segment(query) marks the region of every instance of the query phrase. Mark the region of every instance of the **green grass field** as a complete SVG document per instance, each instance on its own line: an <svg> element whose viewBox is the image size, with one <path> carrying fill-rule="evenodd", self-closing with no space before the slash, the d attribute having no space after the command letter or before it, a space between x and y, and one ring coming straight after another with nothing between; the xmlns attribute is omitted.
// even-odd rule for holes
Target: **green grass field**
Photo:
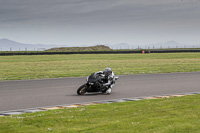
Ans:
<svg viewBox="0 0 200 133"><path fill-rule="evenodd" d="M139 74L162 73L185 72L193 72L200 71L200 53L163 53L159 54L88 54L84 55L80 54L72 55L33 55L11 56L0 56L0 81L7 80L35 79L52 78L70 77L87 76L93 72L97 71L102 70L106 67L111 67L114 72L119 75L134 74Z"/></svg>
<svg viewBox="0 0 200 133"><path fill-rule="evenodd" d="M162 99L157 99L136 101L120 103L115 103L98 105L94 105L81 107L47 111L27 114L9 116L5 117L0 117L0 133L29 133L34 132L41 133L45 132L64 133L106 133L104 132L111 133L199 133L200 125L200 95L194 95L192 96L176 97L172 98Z"/></svg>
<svg viewBox="0 0 200 133"><path fill-rule="evenodd" d="M6 133L53 132L74 133L78 132L83 133L105 133L103 132L114 133L128 132L135 133L154 133L152 132L161 133L198 133L200 128L200 95L194 95L192 96L188 96L177 98L146 100L98 105L87 106L75 108L48 111L26 114L0 117L0 133ZM114 72L119 75L126 74L139 74L162 73L185 72L193 72L200 71L200 53L169 53L163 54L99 54L77 55L50 55L18 56L0 56L0 80L10 80L33 79L54 78L67 77L88 76L91 72L102 70L106 67L111 67Z"/></svg>

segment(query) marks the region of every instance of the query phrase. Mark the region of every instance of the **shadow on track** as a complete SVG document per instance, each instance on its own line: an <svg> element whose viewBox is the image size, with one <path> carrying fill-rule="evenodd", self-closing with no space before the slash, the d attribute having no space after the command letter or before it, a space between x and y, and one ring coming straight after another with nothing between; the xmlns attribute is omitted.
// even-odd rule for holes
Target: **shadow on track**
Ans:
<svg viewBox="0 0 200 133"><path fill-rule="evenodd" d="M102 93L85 93L87 94L80 95L76 94L70 95L64 95L67 96L95 96L100 95L100 96L104 95L108 95L109 96L108 94Z"/></svg>

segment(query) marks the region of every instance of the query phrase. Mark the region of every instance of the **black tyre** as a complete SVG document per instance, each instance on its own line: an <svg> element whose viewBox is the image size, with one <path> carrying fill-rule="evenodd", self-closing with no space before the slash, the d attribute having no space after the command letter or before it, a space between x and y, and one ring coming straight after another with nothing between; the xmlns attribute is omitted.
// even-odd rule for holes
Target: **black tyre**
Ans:
<svg viewBox="0 0 200 133"><path fill-rule="evenodd" d="M77 93L78 95L82 95L86 93L86 88L88 87L84 84L85 85L80 86L77 91Z"/></svg>

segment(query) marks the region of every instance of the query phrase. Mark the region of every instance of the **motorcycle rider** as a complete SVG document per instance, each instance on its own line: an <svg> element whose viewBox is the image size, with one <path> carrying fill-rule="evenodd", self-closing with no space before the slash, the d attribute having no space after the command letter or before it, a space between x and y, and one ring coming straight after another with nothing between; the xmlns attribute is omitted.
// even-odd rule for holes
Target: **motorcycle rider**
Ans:
<svg viewBox="0 0 200 133"><path fill-rule="evenodd" d="M115 83L114 72L111 71L111 68L107 67L108 68L105 68L103 72L101 71L97 72L102 76L102 79L104 82L103 86L101 87L106 88L105 91L106 94L110 94L112 90L112 88L113 88Z"/></svg>

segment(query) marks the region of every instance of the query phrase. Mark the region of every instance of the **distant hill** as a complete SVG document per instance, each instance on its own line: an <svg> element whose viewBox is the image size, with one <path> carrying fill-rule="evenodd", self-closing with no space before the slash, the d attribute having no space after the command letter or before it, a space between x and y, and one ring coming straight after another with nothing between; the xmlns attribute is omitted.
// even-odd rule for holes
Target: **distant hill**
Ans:
<svg viewBox="0 0 200 133"><path fill-rule="evenodd" d="M0 39L0 51L41 51L51 48L56 47L60 47L57 45L51 45L35 44L27 44L21 43L14 41L4 38L5 39Z"/></svg>
<svg viewBox="0 0 200 133"><path fill-rule="evenodd" d="M73 47L68 47L61 45L53 45L35 44L26 44L14 41L4 38L5 39L0 39L0 51L42 51L46 50L57 51L98 51L102 50L119 49L158 49L163 48L161 49L168 48L200 48L200 44L185 44L179 43L175 41L171 41L158 43L152 44L141 45L135 44L120 43L112 45L108 44L95 44L99 46L97 48L96 46L90 47L89 45ZM53 48L55 49L52 49Z"/></svg>
<svg viewBox="0 0 200 133"><path fill-rule="evenodd" d="M182 47L183 49L184 46L185 45L174 41L167 41L169 42L159 43L154 44L150 44L147 46L154 48L177 48L180 47L178 48Z"/></svg>
<svg viewBox="0 0 200 133"><path fill-rule="evenodd" d="M113 50L114 49L131 49L132 48L129 44L125 43L118 43L120 44L116 44L111 46Z"/></svg>
<svg viewBox="0 0 200 133"><path fill-rule="evenodd" d="M106 46L108 46L113 49L149 49L147 48L152 49L162 49L166 48L164 49L169 48L200 48L200 45L196 44L192 45L193 44L184 44L174 41L166 41L168 42L163 42L151 44L142 44L144 45L140 44L141 45L137 44L132 44L132 45L125 43L120 43L112 45L106 44Z"/></svg>
<svg viewBox="0 0 200 133"><path fill-rule="evenodd" d="M185 44L174 41L169 41L165 42L157 43L153 44L143 45L140 47L153 49L168 48L200 48L200 45L196 44L192 45L193 44Z"/></svg>
<svg viewBox="0 0 200 133"><path fill-rule="evenodd" d="M101 45L97 45L97 46L83 47L67 47L53 48L46 50L47 51L54 51L65 52L69 52L70 50L70 52L85 51L101 51L112 50L107 46Z"/></svg>

